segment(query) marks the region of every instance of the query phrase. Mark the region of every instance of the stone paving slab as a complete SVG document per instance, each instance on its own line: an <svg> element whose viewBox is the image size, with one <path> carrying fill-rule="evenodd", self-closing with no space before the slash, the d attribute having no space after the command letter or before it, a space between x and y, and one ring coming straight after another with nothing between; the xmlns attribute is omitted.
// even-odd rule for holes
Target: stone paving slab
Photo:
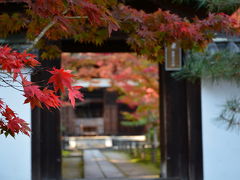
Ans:
<svg viewBox="0 0 240 180"><path fill-rule="evenodd" d="M99 166L96 161L94 156L92 150L84 150L84 177L87 178L104 178L104 175L99 167Z"/></svg>
<svg viewBox="0 0 240 180"><path fill-rule="evenodd" d="M99 150L91 149L93 150L88 149L90 150L84 150L83 155L84 153L84 171L85 175L83 179L67 179L70 180L182 180L178 178L157 178L155 173L149 169L144 166L138 165L140 164L130 162L130 161L126 155L120 153L114 152L104 152L104 154Z"/></svg>
<svg viewBox="0 0 240 180"><path fill-rule="evenodd" d="M95 157L95 159L100 167L103 173L106 178L118 178L125 177L113 164L109 162L103 154L98 150L94 150L93 153Z"/></svg>
<svg viewBox="0 0 240 180"><path fill-rule="evenodd" d="M120 171L124 173L124 174L127 178L142 179L150 179L159 178L160 170L153 166L152 166L145 164L133 163L125 153L112 151L103 151L104 155L106 156L108 160L117 166Z"/></svg>
<svg viewBox="0 0 240 180"><path fill-rule="evenodd" d="M123 178L124 176L112 163L108 162L108 161L102 153L98 150L84 150L84 177L87 178L91 179L94 178Z"/></svg>

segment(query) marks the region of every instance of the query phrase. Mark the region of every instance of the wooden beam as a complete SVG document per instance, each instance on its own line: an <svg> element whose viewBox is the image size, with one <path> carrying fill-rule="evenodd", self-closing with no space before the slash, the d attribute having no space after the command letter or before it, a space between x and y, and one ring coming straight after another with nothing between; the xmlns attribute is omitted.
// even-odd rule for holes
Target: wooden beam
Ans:
<svg viewBox="0 0 240 180"><path fill-rule="evenodd" d="M129 46L124 39L119 40L113 39L114 40L109 40L105 42L100 46L98 46L94 44L88 44L77 42L72 41L74 40L62 40L62 52L128 52L132 51Z"/></svg>
<svg viewBox="0 0 240 180"><path fill-rule="evenodd" d="M188 124L188 141L189 147L188 151L189 161L189 179L192 180L202 180L203 178L203 170L202 139L202 127L201 106L201 87L200 82L199 80L194 83L188 82L187 85L187 106L188 112L187 110Z"/></svg>
<svg viewBox="0 0 240 180"><path fill-rule="evenodd" d="M118 93L113 91L114 92L112 92L105 90L104 93L104 134L112 135L116 135L118 132L118 106L117 101Z"/></svg>
<svg viewBox="0 0 240 180"><path fill-rule="evenodd" d="M160 140L161 148L161 173L162 177L177 177L188 180L203 180L202 145L201 110L201 89L199 81L193 83L182 80L175 80L171 75L172 72L165 71L164 65L160 65L160 111L161 109L160 118L160 130L161 136Z"/></svg>
<svg viewBox="0 0 240 180"><path fill-rule="evenodd" d="M161 154L161 177L165 178L176 177L184 179L188 179L188 131L187 116L186 93L186 87L185 81L177 81L171 76L171 72L165 71L164 65L160 65L160 126L160 130L161 136L160 140Z"/></svg>
<svg viewBox="0 0 240 180"><path fill-rule="evenodd" d="M31 142L32 140L31 147L31 152L32 174L32 180L40 180L41 178L41 129L40 116L40 112L41 112L40 108L35 108L32 110L31 117L31 127L32 131ZM34 79L34 77L31 78Z"/></svg>
<svg viewBox="0 0 240 180"><path fill-rule="evenodd" d="M44 109L37 108L32 110L32 134L33 132L32 139L32 179L35 180L49 179L53 180L57 180L61 179L61 142L60 119L60 114L59 110L51 109L51 111ZM32 77L32 81L37 82L41 82L40 85L44 85L50 76L49 72L40 70L35 73L33 73ZM43 69L49 69L52 67L60 68L60 59L54 59L56 60L41 61Z"/></svg>

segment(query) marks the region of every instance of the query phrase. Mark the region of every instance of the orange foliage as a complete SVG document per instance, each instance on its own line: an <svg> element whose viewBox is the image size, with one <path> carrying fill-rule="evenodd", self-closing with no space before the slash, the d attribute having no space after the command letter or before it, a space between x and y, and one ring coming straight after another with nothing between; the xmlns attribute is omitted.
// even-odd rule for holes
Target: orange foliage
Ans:
<svg viewBox="0 0 240 180"><path fill-rule="evenodd" d="M62 58L63 66L69 69L72 69L74 74L76 78L92 82L96 82L98 78L105 78L109 79L112 85L108 90L114 90L119 92L121 96L119 97L118 102L127 104L131 107L137 107L138 110L135 112L134 116L140 118L144 116L148 116L149 112L156 115L158 117L159 102L158 83L158 71L157 64L146 60L144 57L137 57L136 55L129 53L79 53L73 54L67 53L63 53Z"/></svg>

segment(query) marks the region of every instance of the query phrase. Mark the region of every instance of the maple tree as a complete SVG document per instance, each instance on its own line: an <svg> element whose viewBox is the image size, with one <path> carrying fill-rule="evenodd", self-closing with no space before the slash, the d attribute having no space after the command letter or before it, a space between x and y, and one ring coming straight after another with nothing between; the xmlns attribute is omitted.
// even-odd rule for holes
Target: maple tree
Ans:
<svg viewBox="0 0 240 180"><path fill-rule="evenodd" d="M72 86L73 80L73 75L68 70L54 68L48 71L51 75L45 87L41 87L36 82L32 82L27 79L27 75L22 72L24 68L29 68L33 69L40 65L40 62L36 60L36 57L28 52L37 45L41 47L44 35L48 40L52 40L69 37L68 29L71 29L72 36L84 24L86 28L94 28L107 26L110 34L112 30L116 30L118 27L109 14L108 10L103 6L98 6L98 3L92 3L88 1L68 1L66 5L64 1L43 1L39 0L34 2L28 0L16 1L14 2L24 2L27 6L25 13L15 13L11 14L3 13L0 16L0 24L1 28L0 36L4 38L13 33L26 29L27 31L27 38L33 41L32 45L23 52L20 53L7 46L0 46L0 65L1 81L8 86L23 92L23 96L26 98L24 103L30 103L32 108L36 106L43 108L58 108L63 104L58 94L59 92L63 94L68 92L69 100L74 107L75 105L75 99L83 100L83 96L79 90L81 86ZM30 129L25 121L17 116L17 114L0 98L0 110L2 117L0 120L0 134L4 133L7 137L8 133L13 137L20 132L29 135ZM87 20L79 21L70 20L73 15L77 19L87 16ZM45 50L50 49L57 49L56 45L51 47L43 45ZM49 29L54 25L60 28L58 28L53 30ZM43 58L47 56L48 52L42 54ZM12 85L13 81L18 84L18 86ZM102 1L102 5L110 3ZM1 3L5 3L8 1L0 1ZM49 87L53 86L53 90ZM75 28L68 28L71 26ZM16 88L19 86L23 88Z"/></svg>
<svg viewBox="0 0 240 180"><path fill-rule="evenodd" d="M236 33L239 33L239 26L236 26L236 19L232 18L226 14L222 13L209 14L209 16L202 20L197 18L197 17L191 20L185 19L173 14L168 11L164 11L160 9L153 13L148 13L148 14L143 11L138 11L123 5L119 5L119 8L115 11L117 11L117 18L122 20L120 26L124 32L128 33L129 37L126 41L130 44L131 48L139 54L144 55L149 59L161 62L163 62L164 58L164 47L174 42L179 42L183 49L191 49L200 50L204 49L209 42L215 37L216 33L226 33L229 35Z"/></svg>
<svg viewBox="0 0 240 180"><path fill-rule="evenodd" d="M44 106L49 109L52 108L59 108L62 103L59 96L57 94L59 90L61 93L65 93L65 89L67 89L68 93L74 95L68 96L73 106L74 104L75 98L83 100L83 97L79 90L81 87L72 86L73 78L72 80L73 75L68 71L61 69L52 68L54 69L48 72L52 74L48 82L48 85L52 84L54 88L54 91L47 87L41 87L35 83L28 80L27 78L28 72L27 74L23 72L23 69L28 68L34 68L40 65L40 62L36 60L34 55L25 52L19 53L6 46L2 46L4 47L0 47L0 78L3 83L9 87L15 88L15 89L23 92L23 96L26 98L24 103L30 103L32 108L36 107L34 106L42 107ZM25 121L17 116L17 115L7 104L3 102L3 99L0 99L0 110L2 117L0 120L0 129L2 134L3 132L6 136L9 134L13 136L17 133L21 132L29 136L30 129ZM17 82L18 86L12 84ZM20 90L19 86L23 87Z"/></svg>
<svg viewBox="0 0 240 180"><path fill-rule="evenodd" d="M178 41L184 49L193 48L198 49L204 48L212 39L217 31L232 34L240 31L235 19L223 13L215 14L211 14L206 19L200 20L196 18L192 20L187 20L169 12L160 9L153 13L147 13L133 9L114 0L35 0L34 2L30 0L12 0L11 2L25 3L24 9L18 12L2 12L0 15L0 37L5 38L14 33L25 31L27 39L32 41L32 45L27 48L25 52L19 53L6 46L1 46L0 50L2 82L10 86L12 85L4 79L7 77L23 86L24 95L26 98L25 103L31 103L32 108L36 106L42 107L43 105L49 108L58 108L62 103L57 95L57 91L65 92L66 86L71 103L75 105L75 98L82 99L82 95L78 91L80 87L72 87L72 76L69 72L62 69L55 69L48 71L53 75L47 83L54 86L54 90L47 87L41 87L35 83L28 80L20 70L26 67L34 68L40 64L33 55L28 52L35 47L44 50L40 57L50 59L60 54L60 49L56 46L45 43L50 40L56 40L70 38L82 42L92 42L96 44L100 44L110 36L112 31L116 31L119 29L129 35L127 41L133 50L139 54L143 54L149 59L163 62L163 46ZM6 104L2 102L0 108L2 116L0 127L2 133L14 135L20 131L28 135L29 129L27 126ZM0 0L0 3L8 3L8 0ZM4 113L7 111L12 113Z"/></svg>

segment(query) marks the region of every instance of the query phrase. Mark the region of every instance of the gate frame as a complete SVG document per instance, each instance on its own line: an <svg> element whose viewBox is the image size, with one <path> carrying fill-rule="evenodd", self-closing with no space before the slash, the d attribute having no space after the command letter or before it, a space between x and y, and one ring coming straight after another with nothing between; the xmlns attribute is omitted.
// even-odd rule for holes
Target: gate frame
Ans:
<svg viewBox="0 0 240 180"><path fill-rule="evenodd" d="M160 110L161 114L160 118L161 162L161 177L166 178L179 178L183 180L203 180L202 163L202 145L201 122L201 100L200 83L191 84L191 83L184 81L178 81L172 78L171 73L164 70L164 65L159 65L160 85ZM32 129L33 133L32 138L32 179L36 180L45 179L51 179L56 180L61 179L61 145L60 122L60 116L58 111L53 111L51 112L37 108L37 109L32 110ZM132 52L123 38L116 38L113 40L109 40L101 46L98 46L73 42L72 40L63 40L61 43L62 52ZM60 58L53 61L45 61L43 65L46 67L60 66ZM35 82L46 78L50 75L46 72L42 72L32 77Z"/></svg>

